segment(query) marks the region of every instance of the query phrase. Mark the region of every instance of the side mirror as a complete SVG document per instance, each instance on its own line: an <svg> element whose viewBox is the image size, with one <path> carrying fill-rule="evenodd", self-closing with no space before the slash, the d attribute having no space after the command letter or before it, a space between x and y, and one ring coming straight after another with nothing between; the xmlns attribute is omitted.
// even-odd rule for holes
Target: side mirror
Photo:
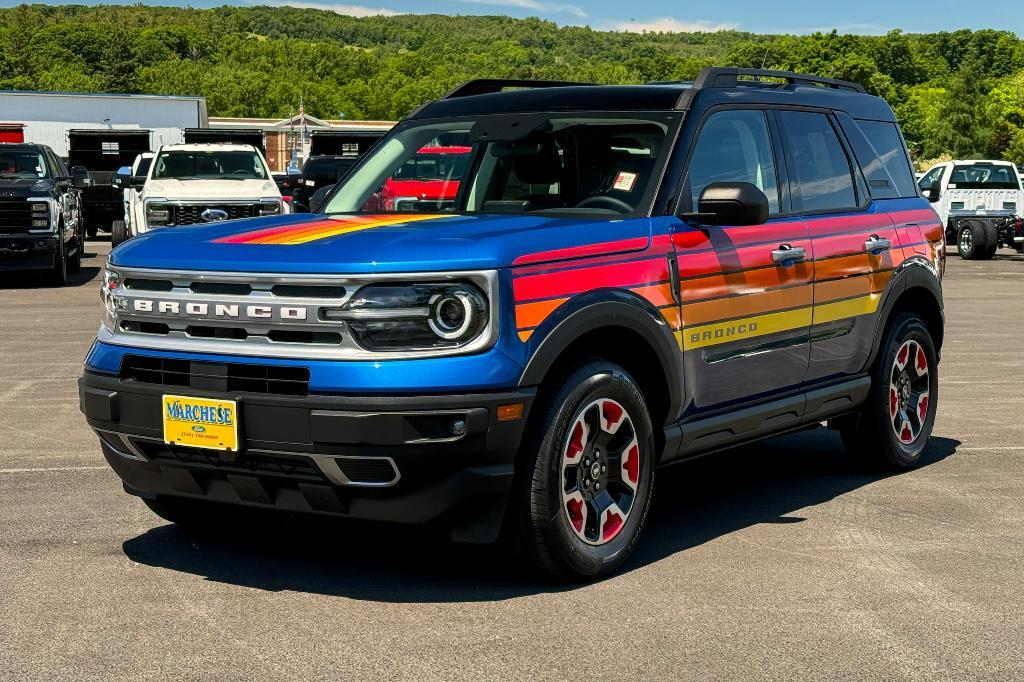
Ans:
<svg viewBox="0 0 1024 682"><path fill-rule="evenodd" d="M118 169L112 177L111 180L111 185L118 189L124 189L129 185L131 174L131 168L126 166Z"/></svg>
<svg viewBox="0 0 1024 682"><path fill-rule="evenodd" d="M932 203L938 202L941 197L941 180L938 179L933 182L930 189L926 190L925 197Z"/></svg>
<svg viewBox="0 0 1024 682"><path fill-rule="evenodd" d="M75 166L71 168L71 176L72 184L75 188L84 189L92 187L93 183L90 172L84 166Z"/></svg>
<svg viewBox="0 0 1024 682"><path fill-rule="evenodd" d="M745 182L719 182L708 185L702 192L698 200L697 213L683 215L682 217L717 225L732 225L737 226L765 224L769 214L769 203L765 194L755 185Z"/></svg>
<svg viewBox="0 0 1024 682"><path fill-rule="evenodd" d="M330 192L334 189L335 185L331 184L319 188L310 196L309 204L310 212L315 212L320 210L322 204Z"/></svg>

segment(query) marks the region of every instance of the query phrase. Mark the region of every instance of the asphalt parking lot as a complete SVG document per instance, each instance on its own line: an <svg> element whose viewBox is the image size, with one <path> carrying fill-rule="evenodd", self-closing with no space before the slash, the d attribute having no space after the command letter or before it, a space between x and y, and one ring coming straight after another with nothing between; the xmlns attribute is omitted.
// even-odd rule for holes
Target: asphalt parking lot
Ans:
<svg viewBox="0 0 1024 682"><path fill-rule="evenodd" d="M230 537L191 537L153 516L141 502L123 493L78 410L76 381L101 313L96 280L110 245L90 241L91 256L68 288L54 289L23 275L0 280L0 678L151 678L654 679L841 679L1024 678L1024 360L1024 258L1004 250L993 261L968 263L951 256L945 284L947 326L936 432L921 468L898 476L878 476L850 465L833 433L820 430L768 440L737 452L660 472L651 519L637 552L620 574L593 585L560 588L525 578L489 549L449 546L415 531L325 524L310 528L243 529Z"/></svg>

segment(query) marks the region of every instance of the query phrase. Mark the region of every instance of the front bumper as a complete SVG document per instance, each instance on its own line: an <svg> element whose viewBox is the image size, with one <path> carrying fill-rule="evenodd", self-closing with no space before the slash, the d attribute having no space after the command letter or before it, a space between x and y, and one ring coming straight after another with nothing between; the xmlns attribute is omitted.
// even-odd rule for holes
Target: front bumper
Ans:
<svg viewBox="0 0 1024 682"><path fill-rule="evenodd" d="M292 396L225 392L141 383L86 371L80 382L80 407L100 439L104 457L123 481L126 491L144 497L163 495L205 499L211 501L379 521L446 525L456 540L487 543L496 539L513 475L513 468L534 390L415 396ZM165 393L233 399L239 403L240 453L230 454L164 444L160 404ZM496 407L519 402L526 405L521 420L497 421ZM454 437L448 429L452 421L464 421L465 433Z"/></svg>
<svg viewBox="0 0 1024 682"><path fill-rule="evenodd" d="M39 235L28 234L15 236L0 236L0 271L26 271L50 269L54 264L57 242L56 236L43 234Z"/></svg>

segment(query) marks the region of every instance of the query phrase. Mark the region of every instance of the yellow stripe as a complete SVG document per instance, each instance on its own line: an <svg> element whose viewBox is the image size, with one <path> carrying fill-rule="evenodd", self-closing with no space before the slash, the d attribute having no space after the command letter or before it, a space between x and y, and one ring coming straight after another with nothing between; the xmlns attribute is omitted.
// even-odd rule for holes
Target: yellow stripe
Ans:
<svg viewBox="0 0 1024 682"><path fill-rule="evenodd" d="M838 301L814 306L813 324L822 324L857 316L874 313L877 309L881 296L880 292L846 300Z"/></svg>
<svg viewBox="0 0 1024 682"><path fill-rule="evenodd" d="M382 219L363 224L342 224L337 227L329 227L319 231L280 241L275 243L286 245L296 245L324 239L335 236L374 228L448 217L443 215L419 215L415 216L396 216L392 218Z"/></svg>
<svg viewBox="0 0 1024 682"><path fill-rule="evenodd" d="M809 326L812 318L812 306L793 310L750 317L736 320L689 327L682 330L684 351L708 346L747 339Z"/></svg>
<svg viewBox="0 0 1024 682"><path fill-rule="evenodd" d="M875 293L851 299L734 320L687 327L675 333L682 350L690 350L777 333L873 313L877 310L882 294ZM687 309L684 304L684 316Z"/></svg>

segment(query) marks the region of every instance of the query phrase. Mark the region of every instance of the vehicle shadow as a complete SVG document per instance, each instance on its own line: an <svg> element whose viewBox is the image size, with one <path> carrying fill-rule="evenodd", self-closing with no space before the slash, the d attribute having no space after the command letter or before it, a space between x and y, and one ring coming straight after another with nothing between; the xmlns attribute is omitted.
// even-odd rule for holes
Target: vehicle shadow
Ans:
<svg viewBox="0 0 1024 682"><path fill-rule="evenodd" d="M12 272L0 273L0 289L15 289L30 290L59 288L49 282L47 272ZM64 287L80 287L91 284L100 273L100 267L82 265L78 271L68 274L68 280Z"/></svg>
<svg viewBox="0 0 1024 682"><path fill-rule="evenodd" d="M393 602L466 602L503 600L538 593L564 591L575 587L542 581L494 547L455 545L418 529L304 520L301 524L254 528L248 534L196 535L166 524L123 542L123 551L133 562L202 576L208 580L272 591L288 590L365 600ZM659 470L656 499L640 544L622 571L631 571L754 524L802 522L792 513L837 497L892 475L865 472L844 455L837 435L823 428L763 441L726 454ZM929 466L955 453L960 441L933 437L921 465Z"/></svg>

